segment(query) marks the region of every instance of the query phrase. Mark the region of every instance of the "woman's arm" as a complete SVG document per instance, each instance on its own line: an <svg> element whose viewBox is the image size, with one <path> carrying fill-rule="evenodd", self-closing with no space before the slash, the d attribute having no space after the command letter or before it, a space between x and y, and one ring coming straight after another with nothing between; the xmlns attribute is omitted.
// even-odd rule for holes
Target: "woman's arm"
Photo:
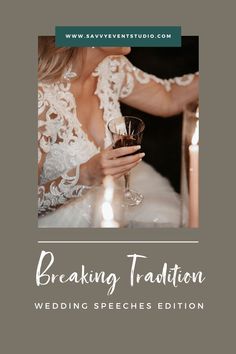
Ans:
<svg viewBox="0 0 236 354"><path fill-rule="evenodd" d="M140 146L132 146L130 147L124 147L114 150L110 147L95 155L85 163L72 169L62 176L59 177L42 185L39 182L38 191L38 214L42 215L47 212L52 211L71 200L73 198L82 196L83 192L92 186L100 184L105 176L110 175L114 178L119 178L136 166L142 159L145 153L139 153L132 155L140 149ZM39 181L45 156L45 154L41 154L41 159L38 166Z"/></svg>
<svg viewBox="0 0 236 354"><path fill-rule="evenodd" d="M125 79L120 94L120 100L124 103L147 113L165 117L174 115L181 112L186 104L197 99L198 98L199 78L199 74L191 74L176 78L167 80L163 80L149 74L143 72L130 63L126 57L124 59L126 63L123 67L125 72Z"/></svg>

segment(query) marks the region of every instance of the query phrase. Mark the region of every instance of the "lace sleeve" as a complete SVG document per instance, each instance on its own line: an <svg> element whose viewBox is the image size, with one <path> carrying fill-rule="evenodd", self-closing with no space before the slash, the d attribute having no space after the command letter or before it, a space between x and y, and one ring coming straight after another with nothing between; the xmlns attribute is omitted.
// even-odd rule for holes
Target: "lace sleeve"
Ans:
<svg viewBox="0 0 236 354"><path fill-rule="evenodd" d="M130 95L133 91L135 86L135 82L142 84L146 84L153 80L155 83L162 85L167 92L171 91L172 85L175 84L181 86L186 86L192 83L193 80L196 74L198 76L198 72L194 74L188 74L178 77L167 79L163 79L159 78L154 75L144 72L133 65L131 63L126 57L121 57L120 62L120 69L124 75L123 84L120 91L120 98L124 98Z"/></svg>
<svg viewBox="0 0 236 354"><path fill-rule="evenodd" d="M185 105L190 102L198 99L198 88L199 84L198 73L194 74L188 74L181 77L177 77L169 79L161 79L153 75L144 72L131 64L126 57L121 57L115 61L119 62L118 68L120 80L119 93L119 99L124 103L139 110L155 116L168 117L181 113L183 110Z"/></svg>
<svg viewBox="0 0 236 354"><path fill-rule="evenodd" d="M79 165L66 171L64 167L61 170L61 174L55 171L55 158L60 162L61 157L58 149L54 148L60 146L60 142L62 142L66 135L66 128L64 119L60 116L57 113L45 96L43 90L39 86L38 97L38 165L38 214L41 215L54 210L71 199L75 197L81 196L86 187L78 184L79 178ZM45 163L48 155L55 156L47 163L52 165L50 169L53 173L50 173L51 179L47 176L45 176Z"/></svg>

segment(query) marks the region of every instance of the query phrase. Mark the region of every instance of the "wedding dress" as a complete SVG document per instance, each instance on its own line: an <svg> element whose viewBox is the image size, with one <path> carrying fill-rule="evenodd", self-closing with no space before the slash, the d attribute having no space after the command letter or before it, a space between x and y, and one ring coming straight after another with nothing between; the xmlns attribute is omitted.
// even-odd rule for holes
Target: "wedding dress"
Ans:
<svg viewBox="0 0 236 354"><path fill-rule="evenodd" d="M74 74L70 69L64 76L64 80L49 84L39 82L38 101L39 116L38 123L38 161L44 161L40 171L38 191L38 208L39 216L38 227L91 227L90 209L92 191L90 187L78 184L80 164L84 163L101 150L89 139L77 117L75 98L70 90ZM121 116L119 100L131 94L136 80L144 85L152 80L165 87L166 91L171 90L171 84L186 85L190 83L195 75L191 74L168 80L163 80L143 72L131 64L125 56L108 56L98 65L93 74L97 79L97 85L95 93L99 99L105 126L104 147L111 145L111 137L107 127L108 122L112 119ZM131 171L131 187L144 195L144 201L140 206L130 207L128 215L130 227L144 227L167 226L178 227L180 223L180 200L179 195L175 193L168 180L163 177L144 161ZM75 167L75 174L71 176L68 172Z"/></svg>

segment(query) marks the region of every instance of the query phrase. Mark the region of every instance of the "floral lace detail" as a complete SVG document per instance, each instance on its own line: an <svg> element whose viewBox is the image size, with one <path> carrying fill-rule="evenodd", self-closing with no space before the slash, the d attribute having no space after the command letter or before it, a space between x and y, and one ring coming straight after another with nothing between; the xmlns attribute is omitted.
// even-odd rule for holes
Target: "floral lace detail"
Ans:
<svg viewBox="0 0 236 354"><path fill-rule="evenodd" d="M98 97L100 101L100 109L103 109L103 117L106 123L105 130L104 146L107 147L112 143L110 134L107 127L108 124L111 119L121 116L120 106L119 99L121 88L126 74L123 67L123 61L122 57L106 57L98 66L93 73L93 76L98 78L97 85L95 93Z"/></svg>
<svg viewBox="0 0 236 354"><path fill-rule="evenodd" d="M78 184L79 176L79 165L85 162L91 157L95 155L98 151L94 143L89 140L86 134L82 129L77 117L75 100L73 95L70 91L71 86L70 82L56 82L58 83L48 84L39 83L38 104L38 111L39 115L38 124L38 163L44 158L44 161L39 181L38 196L38 211L40 215L52 210L65 203L71 198L81 196L83 192L89 188ZM66 173L76 167L76 174L72 177ZM45 184L49 183L48 191L45 190ZM54 180L59 178L57 184Z"/></svg>
<svg viewBox="0 0 236 354"><path fill-rule="evenodd" d="M72 65L70 65L65 71L63 75L63 79L67 81L70 81L78 77L77 73L73 72L72 69Z"/></svg>
<svg viewBox="0 0 236 354"><path fill-rule="evenodd" d="M38 214L43 215L48 212L56 209L60 205L64 204L70 200L71 198L78 197L82 196L84 191L90 188L90 187L81 186L77 184L78 182L78 176L76 175L71 177L69 176L63 176L61 180L58 185L54 182L51 182L49 192L45 192L45 186L38 186Z"/></svg>
<svg viewBox="0 0 236 354"><path fill-rule="evenodd" d="M149 75L150 79L154 80L156 82L161 84L165 87L166 91L170 91L172 87L173 84L176 84L180 86L186 86L190 84L193 80L196 74L197 75L199 74L197 73L195 74L186 74L180 77L171 78L167 80L168 79L160 79L153 75Z"/></svg>

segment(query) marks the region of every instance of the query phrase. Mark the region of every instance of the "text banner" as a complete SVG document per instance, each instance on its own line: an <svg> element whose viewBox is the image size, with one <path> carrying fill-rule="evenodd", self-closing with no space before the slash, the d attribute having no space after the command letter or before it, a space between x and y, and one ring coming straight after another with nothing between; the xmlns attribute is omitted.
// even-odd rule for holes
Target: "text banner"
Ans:
<svg viewBox="0 0 236 354"><path fill-rule="evenodd" d="M126 26L56 26L56 47L79 47L100 46L104 46L108 47L113 46L160 47L181 47L181 26L143 26L145 27Z"/></svg>

